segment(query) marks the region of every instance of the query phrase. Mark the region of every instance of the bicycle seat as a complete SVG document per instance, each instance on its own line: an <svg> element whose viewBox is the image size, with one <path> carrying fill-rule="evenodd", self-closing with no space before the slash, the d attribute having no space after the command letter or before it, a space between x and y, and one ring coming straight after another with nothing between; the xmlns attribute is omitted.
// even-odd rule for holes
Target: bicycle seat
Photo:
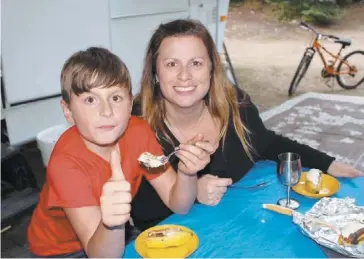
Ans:
<svg viewBox="0 0 364 259"><path fill-rule="evenodd" d="M352 45L351 44L351 39L347 39L341 38L336 40L335 39L335 43L339 43L343 45L343 47L348 46Z"/></svg>

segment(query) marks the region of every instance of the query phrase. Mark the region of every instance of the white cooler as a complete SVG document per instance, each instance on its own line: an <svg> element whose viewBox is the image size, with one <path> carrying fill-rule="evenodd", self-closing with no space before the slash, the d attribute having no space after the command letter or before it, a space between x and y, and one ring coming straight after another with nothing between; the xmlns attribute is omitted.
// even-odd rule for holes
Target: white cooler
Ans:
<svg viewBox="0 0 364 259"><path fill-rule="evenodd" d="M55 144L59 138L63 133L70 126L66 125L56 125L42 131L38 133L36 138L37 142L37 145L41 152L41 154L44 166L47 166L49 159Z"/></svg>

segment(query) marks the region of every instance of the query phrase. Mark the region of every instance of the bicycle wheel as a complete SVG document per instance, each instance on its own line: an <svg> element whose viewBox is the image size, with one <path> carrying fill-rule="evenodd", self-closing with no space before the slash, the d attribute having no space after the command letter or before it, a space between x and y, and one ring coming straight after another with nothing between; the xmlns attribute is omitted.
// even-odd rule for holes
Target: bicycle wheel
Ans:
<svg viewBox="0 0 364 259"><path fill-rule="evenodd" d="M289 96L293 95L297 88L301 80L307 71L308 68L312 60L314 53L315 55L315 50L312 48L307 48L294 75L290 85L289 90L288 92Z"/></svg>
<svg viewBox="0 0 364 259"><path fill-rule="evenodd" d="M358 50L359 51L354 51L346 55L343 59L339 64L337 68L337 73L336 78L338 83L342 88L350 90L355 88L364 82L364 51ZM356 72L351 69L347 64L356 68Z"/></svg>

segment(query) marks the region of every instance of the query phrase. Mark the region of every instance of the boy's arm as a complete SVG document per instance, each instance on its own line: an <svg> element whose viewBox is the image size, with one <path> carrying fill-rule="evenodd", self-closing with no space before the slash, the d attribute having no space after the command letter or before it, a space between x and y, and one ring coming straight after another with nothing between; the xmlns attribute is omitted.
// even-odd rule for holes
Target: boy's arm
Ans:
<svg viewBox="0 0 364 259"><path fill-rule="evenodd" d="M64 208L65 212L72 226L77 234L88 257L108 257L110 258L121 257L124 251L125 243L125 230L123 225L114 229L107 228L103 223L101 219L101 212L100 207L83 207L81 208Z"/></svg>
<svg viewBox="0 0 364 259"><path fill-rule="evenodd" d="M196 198L197 192L197 172L203 169L210 161L210 155L215 151L217 146L203 140L203 136L199 135L187 143L180 145L180 150L175 154L180 160L178 167L177 174L171 166L160 176L150 181L151 184L157 192L165 204L174 212L180 214L186 214L192 206Z"/></svg>
<svg viewBox="0 0 364 259"><path fill-rule="evenodd" d="M125 246L125 223L129 220L130 216L131 203L130 184L125 180L120 161L120 153L115 149L111 154L110 162L111 168L111 178L103 185L102 192L100 199L100 207L93 206L77 208L64 208L66 215L79 238L88 257L116 257L120 258L123 254Z"/></svg>

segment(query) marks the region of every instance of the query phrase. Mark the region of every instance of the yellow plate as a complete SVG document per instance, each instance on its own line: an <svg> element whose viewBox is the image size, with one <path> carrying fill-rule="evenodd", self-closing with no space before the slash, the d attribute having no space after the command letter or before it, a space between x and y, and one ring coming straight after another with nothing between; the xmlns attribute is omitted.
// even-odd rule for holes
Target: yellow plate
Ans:
<svg viewBox="0 0 364 259"><path fill-rule="evenodd" d="M319 193L318 194L310 192L305 188L306 176L307 172L303 172L301 176L300 180L298 184L292 187L292 188L295 192L307 197L312 198L318 198L327 197L332 195L336 193L339 189L340 185L337 179L327 174L322 174L322 186Z"/></svg>
<svg viewBox="0 0 364 259"><path fill-rule="evenodd" d="M141 257L146 258L185 258L192 254L197 248L199 243L197 235L190 229L183 226L177 225L161 225L159 226L155 226L148 229L143 232L139 235L135 241L135 248L137 252ZM145 238L147 237L149 231L154 230L160 230L167 227L179 227L183 229L192 233L193 235L191 239L186 243L182 245L175 247L162 248L158 249L154 249L148 248L145 242Z"/></svg>

